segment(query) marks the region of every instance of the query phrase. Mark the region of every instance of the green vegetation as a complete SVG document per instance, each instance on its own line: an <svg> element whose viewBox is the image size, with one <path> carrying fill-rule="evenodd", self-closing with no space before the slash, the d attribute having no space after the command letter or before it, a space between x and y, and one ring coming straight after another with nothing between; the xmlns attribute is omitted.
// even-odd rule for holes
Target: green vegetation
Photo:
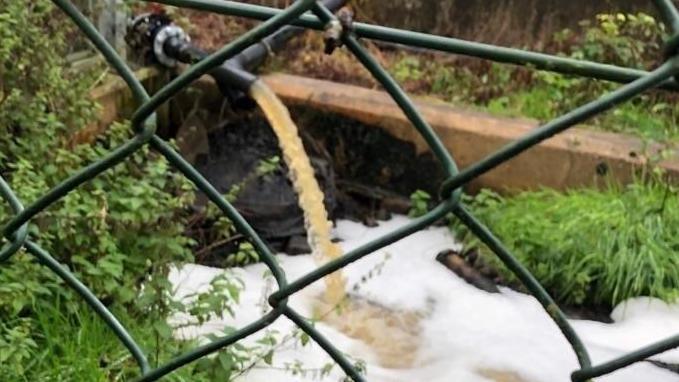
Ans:
<svg viewBox="0 0 679 382"><path fill-rule="evenodd" d="M419 217L426 214L429 209L429 205L431 201L431 197L426 191L418 190L411 194L410 199L411 207L408 214L411 217Z"/></svg>
<svg viewBox="0 0 679 382"><path fill-rule="evenodd" d="M132 380L139 375L137 367L130 353L97 315L84 304L80 305L71 313L65 314L65 307L57 300L50 304L40 304L32 315L35 341L39 343L39 348L31 351L31 358L22 363L4 364L0 370L7 381L121 381ZM131 317L125 309L114 309L114 312L128 328L132 328L132 335L151 356L152 365L156 365L156 360L166 361L174 355L187 350L197 343L176 341L156 334L153 330L143 328L152 328L156 321ZM196 365L181 369L170 377L169 381L212 381L210 374L228 372L215 363L200 370ZM15 344L8 344L6 349L11 350ZM232 370L237 367L231 358ZM221 357L232 357L228 352Z"/></svg>
<svg viewBox="0 0 679 382"><path fill-rule="evenodd" d="M178 301L174 299L167 275L173 265L193 261L192 250L202 248L185 234L188 222L195 219L187 210L194 197L191 187L162 157L146 148L136 153L129 159L78 188L34 218L29 227L31 238L67 267L109 307L131 331L144 349L152 364L163 362L191 344L172 339L173 328L166 319L174 313L187 313L198 323L230 312L243 286L230 275L213 279L209 293ZM23 2L0 0L0 164L0 171L26 206L79 169L107 154L132 136L129 124L115 124L101 131L94 122L98 106L89 100L89 92L99 74L97 67L90 73L73 73L64 59L68 36L72 35L71 23L46 0ZM60 381L64 380L121 381L139 375L137 366L112 333L89 307L55 275L23 250L0 266L0 376L3 381ZM252 349L233 347L184 368L172 379L197 381L226 380L248 360ZM5 225L12 217L9 206L3 202L0 206L0 225ZM244 260L251 255L243 243ZM232 229L221 234L232 234Z"/></svg>
<svg viewBox="0 0 679 382"><path fill-rule="evenodd" d="M544 122L567 112L620 85L608 82L533 70L529 68L472 60L436 56L432 58L401 52L389 65L391 72L409 90L416 93L435 95L449 102L476 106L500 115L531 117ZM662 40L668 38L663 25L647 14L600 14L594 23L583 21L579 31L566 30L555 35L552 40L545 43L545 50L575 58L649 70L657 66L662 58ZM635 134L644 138L663 141L679 139L679 105L675 94L663 91L653 91L637 97L612 111L589 120L586 124L602 130Z"/></svg>
<svg viewBox="0 0 679 382"><path fill-rule="evenodd" d="M597 305L610 306L633 296L653 296L670 301L679 297L679 274L676 254L679 249L679 206L676 187L666 184L658 174L625 187L610 186L602 191L591 189L572 190L562 193L552 190L526 192L510 197L503 197L486 190L471 200L473 210L518 257L559 302L575 305ZM422 92L435 94L453 102L476 105L502 115L525 116L547 121L571 110L618 86L610 83L498 64L452 62L447 65L437 60L425 60L405 54L392 69L397 78ZM649 70L657 65L662 57L662 41L668 37L662 25L646 14L628 15L598 15L595 23L582 22L580 32L562 31L546 44L546 49L572 57ZM674 93L654 90L588 121L589 125L603 130L632 133L647 139L675 141L679 138L679 110ZM506 281L518 285L513 275L464 228L454 225L467 247L480 247L482 263L499 270Z"/></svg>
<svg viewBox="0 0 679 382"><path fill-rule="evenodd" d="M232 224L212 206L198 219L187 211L195 196L190 186L162 157L146 149L70 193L30 222L31 238L66 266L110 308L138 341L155 366L196 344L175 339L167 317L180 312L190 316L190 323L203 323L212 317L232 314L244 285L228 272L212 280L209 290L180 301L173 298L168 274L172 266L193 261L194 253L209 250L211 245L232 240L236 234ZM650 295L669 300L677 298L679 274L675 255L679 248L677 188L652 179L624 188L610 186L606 191L582 190L562 194L548 190L504 198L486 191L472 200L473 210L480 215L560 301L575 304L613 304L631 296ZM63 58L71 28L47 0L27 2L0 0L0 171L25 204L29 204L76 171L109 153L132 136L129 125L120 123L100 132L94 123L97 107L87 95L99 73L71 73ZM62 281L23 250L0 266L0 375L3 381L126 381L138 375L136 363L104 323ZM611 84L497 65L469 66L424 62L417 57L405 56L392 67L399 80L419 84L423 92L432 92L452 101L471 103L499 113L526 115L541 119L550 119L612 88ZM553 43L570 56L638 67L651 67L660 56L660 40L665 34L662 26L646 15L601 15L596 25L583 25L584 34L561 33ZM252 348L237 344L183 368L168 379L197 381L230 380L262 361L271 364L274 350L290 340L306 344L310 339L299 331L281 338L271 332ZM656 92L644 96L592 122L603 130L632 131L654 140L678 138L676 103L670 93ZM244 264L259 260L251 245L242 241L237 254L226 264ZM431 197L420 191L413 195L413 216L420 216L427 208ZM212 228L202 241L195 241L187 235L195 221ZM277 157L262 163L253 176L264 176L278 166ZM8 205L1 204L0 226L13 218ZM481 248L483 260L503 268ZM306 372L299 363L288 367L294 373ZM227 195L233 199L249 177ZM463 240L472 236L457 226ZM468 238L467 246L480 245Z"/></svg>
<svg viewBox="0 0 679 382"><path fill-rule="evenodd" d="M640 180L627 187L610 186L602 191L591 189L572 190L562 193L552 190L528 192L506 198L485 190L470 201L473 210L526 266L559 302L575 305L596 305L611 306L627 298L637 296L655 296L669 301L679 297L679 262L676 257L679 246L679 201L676 187L666 184L657 173L651 180ZM476 106L500 115L525 116L547 121L567 112L620 85L611 83L493 63L398 53L390 68L396 79L412 92L435 95L451 102ZM571 57L648 70L658 65L662 57L662 41L668 37L662 25L646 14L598 15L595 23L582 22L579 32L565 30L545 44L545 49ZM679 107L674 93L654 90L588 121L589 125L603 130L630 133L649 139L667 141L679 141ZM500 271L507 283L519 285L514 276L462 226L452 224L468 248L480 247L481 268L488 265ZM416 191L411 197L411 216L419 216L427 209L428 195Z"/></svg>
<svg viewBox="0 0 679 382"><path fill-rule="evenodd" d="M242 265L259 261L253 246L236 233L234 226L212 203L201 213L189 212L195 196L191 185L159 155L145 147L117 166L81 186L34 218L29 227L31 237L79 278L111 310L139 344L154 367L197 345L196 341L180 341L173 336L179 329L231 314L245 285L228 271L212 279L208 291L176 300L168 275L171 269L228 242L238 243L236 253L224 260L224 265ZM64 59L68 37L78 33L49 0L36 0L29 4L8 0L0 1L0 172L26 206L76 171L106 155L132 137L130 125L124 122L101 129L96 124L98 105L91 101L88 93L106 69L95 68L90 72L73 72ZM128 381L139 377L139 366L110 329L63 281L23 250L0 266L0 380L5 381ZM305 345L309 340L300 330L284 335L269 331L253 345L236 344L185 366L164 379L172 381L229 381L255 367L272 363L275 350L294 341ZM264 159L257 168L224 196L233 201L247 183L279 169L279 157ZM298 362L285 367L293 374L330 372L331 364L318 371L306 369ZM13 215L6 203L0 204L0 225L4 226ZM177 313L187 320L177 323L167 323ZM235 329L226 327L223 334L230 334ZM202 235L192 236L198 228Z"/></svg>
<svg viewBox="0 0 679 382"><path fill-rule="evenodd" d="M654 179L645 182L639 181L626 187L610 186L602 191L590 189L575 190L562 193L551 190L521 193L512 197L503 197L485 190L471 200L471 209L493 231L560 303L611 306L627 298L638 296L651 296L671 301L679 297L679 260L676 255L679 251L679 189ZM515 285L518 281L476 238L459 225L454 224L454 228L468 247L479 247L482 261L501 271L504 279Z"/></svg>

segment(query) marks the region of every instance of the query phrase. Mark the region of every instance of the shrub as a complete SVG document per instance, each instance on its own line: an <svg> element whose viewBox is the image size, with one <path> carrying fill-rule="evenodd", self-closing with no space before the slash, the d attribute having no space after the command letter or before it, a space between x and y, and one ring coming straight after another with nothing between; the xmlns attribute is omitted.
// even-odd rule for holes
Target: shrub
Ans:
<svg viewBox="0 0 679 382"><path fill-rule="evenodd" d="M662 46L668 37L664 25L649 15L641 12L634 14L597 14L595 21L585 20L580 22L581 32L576 36L571 30L565 30L555 35L553 43L556 48L574 58L608 63L616 65L641 69L648 69L660 64L663 57Z"/></svg>
<svg viewBox="0 0 679 382"><path fill-rule="evenodd" d="M171 299L171 290L166 275L172 264L190 261L192 240L183 235L187 218L187 207L194 197L189 184L160 156L144 148L125 161L81 186L34 218L29 225L30 237L67 267L125 322L148 325L156 350L155 357L171 351L171 329L165 322L166 316L174 311L199 312L203 319L208 310L222 312L235 297L231 294L216 294L209 305L179 304ZM92 132L91 124L96 116L97 106L89 98L89 91L94 82L95 73L74 72L65 61L66 36L73 35L70 22L46 0L23 2L0 0L0 151L0 171L26 206L76 171L102 157L132 136L128 124L115 124L100 134ZM81 334L82 317L98 318L62 281L27 253L21 251L0 267L0 374L3 380L46 380L50 370L41 370L36 360L67 356L68 349L51 346L59 343L49 333L60 333L67 337ZM4 226L13 216L5 202L0 208L0 223ZM59 380L70 372L55 369L51 379ZM103 381L114 377L99 370ZM107 336L112 339L112 334L99 321ZM77 365L65 365L73 373ZM55 352L43 354L43 348Z"/></svg>
<svg viewBox="0 0 679 382"><path fill-rule="evenodd" d="M213 317L234 314L233 307L239 298L242 282L227 272L213 278L207 291L176 300L167 277L170 267L194 260L192 252L208 251L213 241L197 242L188 237L190 221L207 222L207 236L215 241L228 240L236 233L232 224L212 204L204 215L191 215L188 208L195 196L188 181L171 167L162 156L145 147L124 161L77 188L30 221L30 237L68 268L106 304L142 347L152 365L158 365L197 344L173 339L173 331L184 326L203 323ZM99 75L73 71L64 59L67 38L77 33L62 13L55 10L50 0L38 0L28 3L0 0L0 172L26 206L69 176L118 147L132 136L129 123L116 123L100 133L93 125L98 107L87 94ZM124 381L139 377L138 368L131 355L99 317L53 273L23 250L0 266L0 374L2 381L53 380L77 380ZM262 360L270 364L277 340L271 334L252 347L236 344L184 367L167 379L200 381L229 380ZM278 169L278 159L274 157L262 161L255 171L232 189L226 197L232 200L247 182ZM242 264L257 261L256 252L248 242L242 240L230 263ZM4 226L13 216L4 202L0 207L0 225ZM188 319L170 327L168 317L183 312Z"/></svg>
<svg viewBox="0 0 679 382"><path fill-rule="evenodd" d="M94 77L87 74L70 72L62 58L65 46L64 37L68 27L60 13L55 13L50 2L40 0L27 5L5 0L0 15L3 44L0 56L2 70L2 107L0 111L0 154L3 160L0 169L24 204L29 204L79 169L103 156L130 137L130 128L125 124L115 124L92 143L74 140L94 119L97 107L89 98L88 91ZM170 168L164 159L145 148L120 165L109 170L70 193L33 220L30 229L32 238L70 268L102 298L129 303L134 297L139 283L152 268L162 268L168 261L190 260L189 239L183 237L184 212L192 197L188 184ZM63 288L36 280L42 287L23 298L12 292L26 293L25 286L12 291L3 290L2 299L11 298L11 313L16 314L30 307L41 294L62 293ZM15 260L3 265L3 286L34 282L24 276L30 272L18 272L21 267L38 267L33 262L24 260L25 254L20 254ZM6 204L3 208L2 223L6 223L11 216Z"/></svg>

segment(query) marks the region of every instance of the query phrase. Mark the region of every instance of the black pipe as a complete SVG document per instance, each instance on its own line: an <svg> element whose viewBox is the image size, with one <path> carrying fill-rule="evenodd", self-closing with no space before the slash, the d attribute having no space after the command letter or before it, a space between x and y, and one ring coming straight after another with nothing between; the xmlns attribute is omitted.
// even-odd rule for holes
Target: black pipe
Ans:
<svg viewBox="0 0 679 382"><path fill-rule="evenodd" d="M228 100L230 105L236 109L252 109L255 105L254 101L249 97L247 93L252 83L257 80L257 76L241 68L238 60L234 60L237 56L207 73L216 80L215 81L220 91ZM165 54L182 62L187 63L193 63L202 60L210 54L207 52L179 38L171 37L164 43L163 48Z"/></svg>
<svg viewBox="0 0 679 382"><path fill-rule="evenodd" d="M264 62L268 54L277 52L281 50L289 40L304 32L305 28L293 26L287 26L268 36L258 43L250 46L228 61L237 62L237 67L250 71L254 70ZM331 11L334 12L346 4L348 0L322 0L323 5Z"/></svg>
<svg viewBox="0 0 679 382"><path fill-rule="evenodd" d="M280 51L289 40L303 32L304 28L293 26L286 26L257 43L252 45L217 68L214 69L208 74L214 78L221 92L229 101L233 108L247 109L254 107L256 103L247 95L253 82L257 80L257 76L251 73L264 62L269 54ZM185 63L194 63L203 59L210 54L182 39L171 37L164 43L163 48L164 53L173 58ZM323 0L323 4L333 12L345 4L348 0Z"/></svg>

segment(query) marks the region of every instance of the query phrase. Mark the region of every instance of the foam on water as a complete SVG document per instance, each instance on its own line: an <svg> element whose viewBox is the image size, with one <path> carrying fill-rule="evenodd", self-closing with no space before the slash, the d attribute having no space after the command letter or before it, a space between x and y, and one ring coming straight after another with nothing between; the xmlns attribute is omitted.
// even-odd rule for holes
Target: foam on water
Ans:
<svg viewBox="0 0 679 382"><path fill-rule="evenodd" d="M385 365L383 355L371 344L330 322L320 321L315 327L342 351L366 362L368 380L372 382L423 381L445 382L452 381L567 382L571 372L578 367L575 355L557 328L533 297L502 288L500 294L490 294L474 288L434 260L438 251L460 247L445 227L434 227L414 234L350 265L343 270L348 287L359 284L360 288L351 292L354 301L377 302L389 312L420 312L417 348L405 362ZM679 305L672 306L650 299L635 299L615 309L613 324L576 320L571 321L590 351L596 364L679 331ZM262 264L229 270L246 284L234 317L213 320L201 326L185 328L176 335L194 338L210 333L220 333L224 326L240 327L258 318L266 308L266 296L276 288ZM310 374L305 377L285 372L285 365L300 360L305 368L320 368L332 360L312 341L306 346L292 344L277 351L273 359L273 368L263 363L241 377L242 381L265 381L290 382L318 380L336 382L345 375L337 366L327 377L319 379ZM407 217L396 217L373 228L346 221L339 221L334 234L341 239L342 250L347 251L408 223ZM170 276L179 296L207 288L211 278L225 271L196 265L186 265L173 271ZM645 381L663 382L678 381L677 375L643 361L596 380L601 381L630 382ZM309 317L313 317L325 284L318 282L292 296L289 302L292 308ZM278 259L291 281L318 266L313 257L278 255ZM270 327L284 334L292 331L295 326L283 316ZM673 350L652 358L668 362L679 362L679 351ZM381 273L362 283L367 271L381 267ZM244 341L252 345L263 334L255 334ZM187 318L179 316L172 321L176 322Z"/></svg>

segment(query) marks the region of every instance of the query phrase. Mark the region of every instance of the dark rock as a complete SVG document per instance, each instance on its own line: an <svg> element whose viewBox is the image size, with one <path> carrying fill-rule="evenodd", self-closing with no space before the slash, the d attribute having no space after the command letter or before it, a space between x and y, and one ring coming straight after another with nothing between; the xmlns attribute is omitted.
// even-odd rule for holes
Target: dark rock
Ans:
<svg viewBox="0 0 679 382"><path fill-rule="evenodd" d="M388 196L381 199L381 204L382 208L393 213L406 215L410 211L411 207L411 203L409 199L405 197L399 196Z"/></svg>
<svg viewBox="0 0 679 382"><path fill-rule="evenodd" d="M368 215L363 218L362 222L365 226L370 227L377 227L378 225L378 223L376 219L372 216L370 216Z"/></svg>
<svg viewBox="0 0 679 382"><path fill-rule="evenodd" d="M391 218L391 214L387 209L383 208L378 208L375 214L375 218L378 220L388 220Z"/></svg>
<svg viewBox="0 0 679 382"><path fill-rule="evenodd" d="M436 260L444 265L463 279L468 283L480 289L490 293L499 293L499 290L495 283L486 277L469 263L465 259L460 253L452 250L444 250L437 255Z"/></svg>
<svg viewBox="0 0 679 382"><path fill-rule="evenodd" d="M587 320L600 322L609 324L614 322L610 316L610 307L598 306L570 306L566 305L561 308L568 318L572 319Z"/></svg>
<svg viewBox="0 0 679 382"><path fill-rule="evenodd" d="M294 255L307 254L311 253L311 249L309 245L307 240L307 236L296 235L291 237L290 237L284 250L285 254Z"/></svg>

